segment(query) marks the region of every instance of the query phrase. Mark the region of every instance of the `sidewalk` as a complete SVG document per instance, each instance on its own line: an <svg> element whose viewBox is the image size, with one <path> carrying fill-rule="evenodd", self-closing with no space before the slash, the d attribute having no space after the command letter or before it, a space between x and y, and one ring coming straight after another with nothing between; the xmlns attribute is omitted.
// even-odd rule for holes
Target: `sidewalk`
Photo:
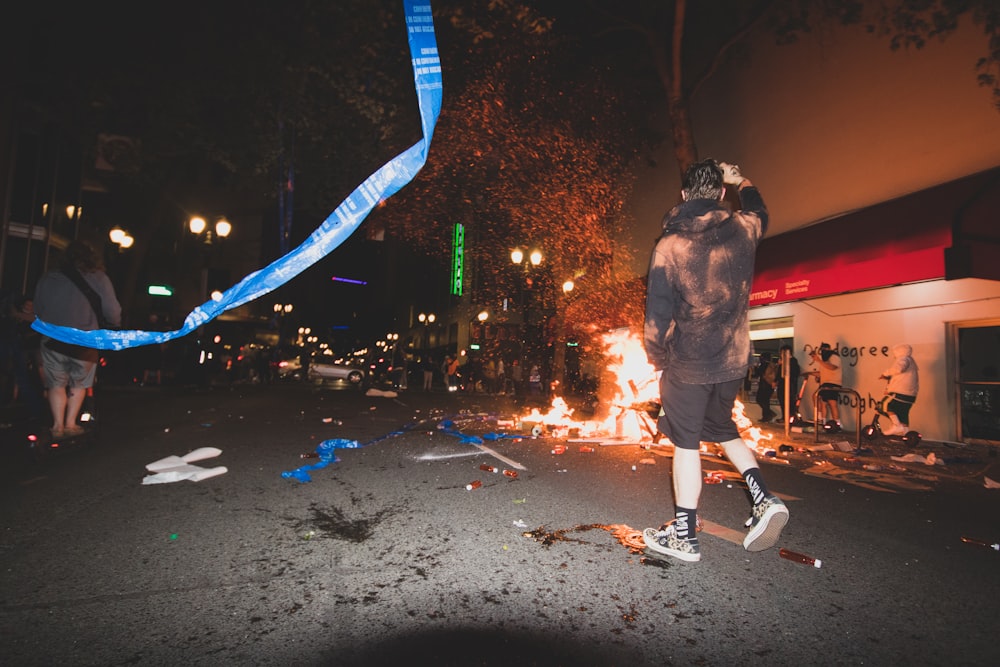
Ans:
<svg viewBox="0 0 1000 667"><path fill-rule="evenodd" d="M879 437L869 440L862 429L859 448L854 430L834 434L792 431L786 436L783 424L756 424L758 428L770 439L768 444L774 449L773 458L768 451L761 461L793 466L807 474L823 476L882 490L932 490L935 483L946 481L975 484L984 487L988 478L1000 484L1000 447L995 446L923 440L913 447L898 439Z"/></svg>

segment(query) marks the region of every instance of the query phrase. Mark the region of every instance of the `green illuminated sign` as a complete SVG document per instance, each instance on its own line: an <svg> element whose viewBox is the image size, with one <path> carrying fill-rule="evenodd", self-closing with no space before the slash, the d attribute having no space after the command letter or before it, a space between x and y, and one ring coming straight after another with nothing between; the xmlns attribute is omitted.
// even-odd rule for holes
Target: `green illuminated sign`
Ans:
<svg viewBox="0 0 1000 667"><path fill-rule="evenodd" d="M172 296L174 292L172 287L165 285L149 285L147 289L148 294L154 296Z"/></svg>
<svg viewBox="0 0 1000 667"><path fill-rule="evenodd" d="M460 223L456 223L454 227L453 244L453 254L450 293L456 296L462 296L463 292L464 258L464 226Z"/></svg>

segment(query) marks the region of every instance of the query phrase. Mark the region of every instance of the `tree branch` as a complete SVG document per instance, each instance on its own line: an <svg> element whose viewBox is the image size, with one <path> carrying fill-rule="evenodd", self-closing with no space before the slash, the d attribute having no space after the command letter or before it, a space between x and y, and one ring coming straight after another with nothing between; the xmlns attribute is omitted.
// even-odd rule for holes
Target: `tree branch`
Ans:
<svg viewBox="0 0 1000 667"><path fill-rule="evenodd" d="M693 99L702 85L706 81L718 70L729 50L736 44L743 40L749 33L753 31L776 4L777 0L766 0L753 8L747 21L720 46L710 64L694 81L689 94L689 99Z"/></svg>

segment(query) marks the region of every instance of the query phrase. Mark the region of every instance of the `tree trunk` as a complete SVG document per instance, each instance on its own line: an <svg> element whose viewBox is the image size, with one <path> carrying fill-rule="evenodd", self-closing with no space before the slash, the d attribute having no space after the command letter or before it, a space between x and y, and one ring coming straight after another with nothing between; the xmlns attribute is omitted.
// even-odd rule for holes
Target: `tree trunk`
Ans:
<svg viewBox="0 0 1000 667"><path fill-rule="evenodd" d="M685 0L676 0L673 27L673 35L669 56L666 45L656 32L646 32L659 77L668 97L668 113L672 128L672 137L675 157L682 181L685 170L698 159L689 109L688 99L684 92L682 70L682 48L686 5Z"/></svg>

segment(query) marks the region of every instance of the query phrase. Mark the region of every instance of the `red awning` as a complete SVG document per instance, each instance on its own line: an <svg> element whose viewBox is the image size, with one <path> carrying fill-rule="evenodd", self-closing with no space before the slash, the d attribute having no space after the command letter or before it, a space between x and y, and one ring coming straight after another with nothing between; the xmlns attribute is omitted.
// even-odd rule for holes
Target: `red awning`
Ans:
<svg viewBox="0 0 1000 667"><path fill-rule="evenodd" d="M929 280L973 277L1000 279L1000 172L997 168L764 240L758 250L750 304L756 306Z"/></svg>

